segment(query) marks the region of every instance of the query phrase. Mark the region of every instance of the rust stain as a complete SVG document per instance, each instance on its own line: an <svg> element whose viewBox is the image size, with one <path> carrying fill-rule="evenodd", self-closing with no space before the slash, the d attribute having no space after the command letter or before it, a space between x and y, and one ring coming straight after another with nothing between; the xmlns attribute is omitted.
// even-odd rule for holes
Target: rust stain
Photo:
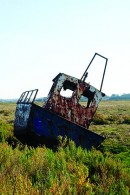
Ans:
<svg viewBox="0 0 130 195"><path fill-rule="evenodd" d="M100 101L101 101L103 94L103 93L98 90L87 83L76 78L62 73L60 73L54 78L53 82L54 82L48 96L47 100L44 105L43 107L48 110L53 112L65 118L70 121L82 126L88 129L92 119ZM60 93L62 88L67 89L73 90L72 97L63 97ZM82 106L79 101L82 95L87 98L86 105L87 106Z"/></svg>

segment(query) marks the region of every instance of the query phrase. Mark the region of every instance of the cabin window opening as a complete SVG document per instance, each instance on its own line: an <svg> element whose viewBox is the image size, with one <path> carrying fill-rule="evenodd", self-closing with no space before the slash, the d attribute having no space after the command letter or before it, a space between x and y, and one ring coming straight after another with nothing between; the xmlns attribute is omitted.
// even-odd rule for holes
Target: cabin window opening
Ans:
<svg viewBox="0 0 130 195"><path fill-rule="evenodd" d="M82 95L81 96L79 100L79 104L82 106L89 107L89 105L87 104L89 104L88 101L89 103L89 99L86 97Z"/></svg>
<svg viewBox="0 0 130 195"><path fill-rule="evenodd" d="M79 100L79 104L82 106L84 106L88 108L91 106L92 100L93 102L95 92L93 92L87 89L87 90L84 91Z"/></svg>
<svg viewBox="0 0 130 195"><path fill-rule="evenodd" d="M63 83L63 84L62 88L60 92L60 95L67 98L71 98L75 89L76 89L77 85L74 83L67 80Z"/></svg>

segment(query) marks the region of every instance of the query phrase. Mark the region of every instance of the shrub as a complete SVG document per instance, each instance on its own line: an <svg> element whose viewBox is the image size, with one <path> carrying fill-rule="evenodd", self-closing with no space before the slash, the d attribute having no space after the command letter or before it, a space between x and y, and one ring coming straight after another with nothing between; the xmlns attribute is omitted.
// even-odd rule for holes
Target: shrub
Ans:
<svg viewBox="0 0 130 195"><path fill-rule="evenodd" d="M99 113L96 113L93 120L93 124L96 125L102 125L107 124L110 122L106 119L108 118L104 115Z"/></svg>
<svg viewBox="0 0 130 195"><path fill-rule="evenodd" d="M13 136L13 129L12 125L8 124L3 120L0 120L0 142L4 142L8 140L9 138Z"/></svg>

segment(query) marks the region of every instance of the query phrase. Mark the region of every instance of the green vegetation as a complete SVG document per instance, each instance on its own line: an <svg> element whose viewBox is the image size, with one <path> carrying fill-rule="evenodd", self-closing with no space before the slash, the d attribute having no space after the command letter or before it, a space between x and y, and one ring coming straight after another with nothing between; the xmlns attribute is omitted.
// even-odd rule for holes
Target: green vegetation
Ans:
<svg viewBox="0 0 130 195"><path fill-rule="evenodd" d="M68 145L66 145L66 139L62 140L59 136L59 146L56 151L45 147L46 146L36 148L25 146L18 142L13 135L13 124L15 108L15 103L0 103L0 195L13 194L28 194L42 194L57 195L66 194L107 195L130 195L130 101L103 101L100 105L98 110L90 127L91 130L103 135L106 136L106 139L97 150L93 148L91 151L84 150L80 147L76 148L74 142L70 141Z"/></svg>

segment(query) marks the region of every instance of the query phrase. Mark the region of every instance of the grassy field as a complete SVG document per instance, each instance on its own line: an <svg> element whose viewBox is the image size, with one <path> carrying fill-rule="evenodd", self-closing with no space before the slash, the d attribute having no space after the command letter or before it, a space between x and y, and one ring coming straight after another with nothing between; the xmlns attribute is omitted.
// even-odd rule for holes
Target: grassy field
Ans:
<svg viewBox="0 0 130 195"><path fill-rule="evenodd" d="M11 194L48 194L58 194L72 194L113 195L130 195L130 101L102 101L97 111L93 121L90 127L91 130L106 137L105 141L100 145L98 149L93 149L90 151L84 150L80 147L76 148L74 143L70 141L70 142L66 147L66 140L61 141L59 137L59 146L57 151L44 147L46 146L34 148L22 145L18 141L14 148L10 143L14 141L15 139L13 135L13 126L16 103L0 103L0 195Z"/></svg>

